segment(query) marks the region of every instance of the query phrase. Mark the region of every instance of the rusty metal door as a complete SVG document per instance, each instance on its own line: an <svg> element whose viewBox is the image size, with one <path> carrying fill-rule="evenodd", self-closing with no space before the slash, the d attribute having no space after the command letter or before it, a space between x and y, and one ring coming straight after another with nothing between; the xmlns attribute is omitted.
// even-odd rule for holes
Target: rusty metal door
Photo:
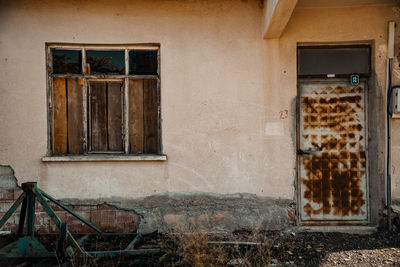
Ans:
<svg viewBox="0 0 400 267"><path fill-rule="evenodd" d="M299 218L301 224L362 224L368 222L368 195L366 145L366 104L365 98L366 82L361 82L356 86L351 86L348 82L327 80L322 82L310 81L299 82L298 166L299 178L298 186L299 198Z"/></svg>

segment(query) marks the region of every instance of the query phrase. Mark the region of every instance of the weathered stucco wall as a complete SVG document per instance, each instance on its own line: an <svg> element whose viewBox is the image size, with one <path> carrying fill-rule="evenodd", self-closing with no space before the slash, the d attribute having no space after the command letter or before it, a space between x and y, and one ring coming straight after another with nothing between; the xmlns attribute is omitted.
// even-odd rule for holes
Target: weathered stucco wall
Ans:
<svg viewBox="0 0 400 267"><path fill-rule="evenodd" d="M295 143L296 125L296 44L310 42L349 42L360 41L372 43L374 51L374 79L369 96L371 100L369 111L375 114L368 124L376 125L369 134L372 162L370 176L374 202L381 208L383 196L383 119L383 100L388 20L398 19L399 10L391 6L384 5L350 8L296 8L280 40L262 40L262 8L258 0L246 1L235 0L207 1L184 0L170 1L119 1L2 1L0 12L0 88L1 92L0 105L0 163L12 166L20 182L37 181L40 187L57 198L95 199L116 197L130 199L168 192L206 192L223 194L246 193L255 194L262 198L280 198L286 200L295 200L296 164ZM152 42L161 44L161 96L163 153L169 157L166 162L102 162L42 163L41 158L46 154L47 142L45 42L54 42L115 44ZM264 205L262 200L257 200L258 206ZM399 189L394 189L394 193L400 194Z"/></svg>
<svg viewBox="0 0 400 267"><path fill-rule="evenodd" d="M77 2L55 1L3 1L1 11L1 80L5 81L1 87L3 97L1 101L2 132L1 149L1 163L12 165L20 182L38 180L39 186L59 197L95 198L116 196L127 197L139 197L167 191L200 191L226 193L247 192L286 198L292 198L292 176L284 172L269 173L269 164L262 146L264 139L264 95L262 75L263 43L260 33L261 8L259 1L112 1L81 1ZM100 43L134 43L153 42L161 44L161 82L163 151L168 157L168 162L41 163L41 157L46 154L46 99L45 42Z"/></svg>

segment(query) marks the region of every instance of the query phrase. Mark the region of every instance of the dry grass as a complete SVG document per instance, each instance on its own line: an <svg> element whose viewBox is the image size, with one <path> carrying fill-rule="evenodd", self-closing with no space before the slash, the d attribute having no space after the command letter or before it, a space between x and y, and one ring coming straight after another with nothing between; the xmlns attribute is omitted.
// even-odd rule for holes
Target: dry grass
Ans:
<svg viewBox="0 0 400 267"><path fill-rule="evenodd" d="M270 266L271 262L272 254L277 255L284 252L284 246L274 246L277 237L266 235L257 231L252 232L230 233L216 234L206 230L206 228L212 229L213 224L217 223L217 221L207 220L195 220L189 227L178 226L173 229L162 242L161 247L162 251L166 252L160 263L166 266L232 266Z"/></svg>

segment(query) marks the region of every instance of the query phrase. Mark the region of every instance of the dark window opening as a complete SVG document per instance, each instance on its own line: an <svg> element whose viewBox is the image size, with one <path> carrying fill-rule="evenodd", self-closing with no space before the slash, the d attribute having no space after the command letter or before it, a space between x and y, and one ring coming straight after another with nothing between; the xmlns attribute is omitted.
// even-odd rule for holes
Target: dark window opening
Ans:
<svg viewBox="0 0 400 267"><path fill-rule="evenodd" d="M362 45L364 46L344 46L330 47L326 46L314 47L298 47L297 51L298 65L297 67L298 75L304 77L325 77L329 74L333 74L337 77L348 77L349 75L356 74L362 76L369 76L371 69L371 50L370 46Z"/></svg>
<svg viewBox="0 0 400 267"><path fill-rule="evenodd" d="M120 50L86 50L87 64L87 74L125 74L125 52Z"/></svg>
<svg viewBox="0 0 400 267"><path fill-rule="evenodd" d="M51 48L52 57L53 73L56 74L81 74L82 70L82 56L81 51L77 50L52 49Z"/></svg>
<svg viewBox="0 0 400 267"><path fill-rule="evenodd" d="M157 56L158 51L154 50L132 50L130 51L129 52L129 73L131 74L146 75L156 75L158 71L158 54Z"/></svg>

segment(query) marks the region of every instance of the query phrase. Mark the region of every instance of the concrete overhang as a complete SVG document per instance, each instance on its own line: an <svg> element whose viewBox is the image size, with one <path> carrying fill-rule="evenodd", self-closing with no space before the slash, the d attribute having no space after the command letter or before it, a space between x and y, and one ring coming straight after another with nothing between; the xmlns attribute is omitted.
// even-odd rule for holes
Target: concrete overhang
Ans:
<svg viewBox="0 0 400 267"><path fill-rule="evenodd" d="M270 39L279 38L282 34L296 6L305 8L322 7L337 7L360 6L366 5L389 4L399 4L400 0L264 0L263 21L263 35L264 39Z"/></svg>
<svg viewBox="0 0 400 267"><path fill-rule="evenodd" d="M287 24L298 1L299 0L267 0L264 2L263 19L263 35L265 39L279 38L284 30Z"/></svg>

